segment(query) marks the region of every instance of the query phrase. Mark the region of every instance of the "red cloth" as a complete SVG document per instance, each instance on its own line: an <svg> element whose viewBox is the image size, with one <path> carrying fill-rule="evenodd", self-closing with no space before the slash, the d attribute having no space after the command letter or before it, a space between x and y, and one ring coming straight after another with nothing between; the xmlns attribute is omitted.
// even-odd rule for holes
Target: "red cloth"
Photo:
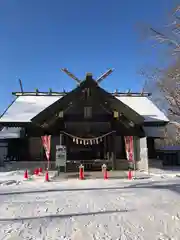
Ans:
<svg viewBox="0 0 180 240"><path fill-rule="evenodd" d="M126 150L127 160L131 162L134 161L134 153L133 140L133 136L127 136L123 137L125 138L125 146Z"/></svg>
<svg viewBox="0 0 180 240"><path fill-rule="evenodd" d="M51 141L51 135L46 135L41 137L42 139L42 143L45 150L45 152L48 162L48 169L49 167L50 155Z"/></svg>

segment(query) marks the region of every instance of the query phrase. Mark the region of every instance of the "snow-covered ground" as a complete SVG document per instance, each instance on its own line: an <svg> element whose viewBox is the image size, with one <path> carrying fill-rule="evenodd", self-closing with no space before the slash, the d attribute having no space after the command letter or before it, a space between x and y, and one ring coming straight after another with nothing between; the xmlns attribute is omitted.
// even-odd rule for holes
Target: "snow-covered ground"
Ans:
<svg viewBox="0 0 180 240"><path fill-rule="evenodd" d="M176 176L180 177L180 167L165 167L161 169L162 168L151 168L153 167L149 168L149 173L147 172L145 173L150 175L153 176L159 176L163 177L167 176L172 177L176 177Z"/></svg>
<svg viewBox="0 0 180 240"><path fill-rule="evenodd" d="M140 180L106 180L100 179L83 181L74 179L56 182L45 182L38 180L23 182L19 175L16 180L10 184L0 186L0 239L7 240L19 240L23 239L30 240L36 239L43 240L69 239L78 240L119 240L180 240L180 178L167 178L153 177L152 179ZM7 172L5 176L0 179L7 179Z"/></svg>

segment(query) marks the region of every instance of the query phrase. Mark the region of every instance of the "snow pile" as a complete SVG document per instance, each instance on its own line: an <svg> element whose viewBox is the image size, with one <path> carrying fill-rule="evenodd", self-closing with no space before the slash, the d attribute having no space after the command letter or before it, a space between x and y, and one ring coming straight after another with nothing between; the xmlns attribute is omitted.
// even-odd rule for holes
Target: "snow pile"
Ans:
<svg viewBox="0 0 180 240"><path fill-rule="evenodd" d="M12 180L2 180L4 181L0 181L0 186L8 185L7 186L14 184L18 185L22 183L20 181Z"/></svg>
<svg viewBox="0 0 180 240"><path fill-rule="evenodd" d="M0 186L3 185L19 184L24 182L24 173L26 173L22 170L18 170L14 171L8 171L0 172ZM34 175L31 175L29 172L28 175L29 180L34 181L40 182L44 182L45 178L45 173L42 174L38 176ZM49 179L52 179L54 176L55 172L53 171L49 171Z"/></svg>
<svg viewBox="0 0 180 240"><path fill-rule="evenodd" d="M24 175L23 171L11 171L9 172L0 172L0 186L3 185L19 184L20 184L20 183L23 179L23 173Z"/></svg>
<svg viewBox="0 0 180 240"><path fill-rule="evenodd" d="M12 239L16 240L27 239L45 239L52 240L57 239L76 240L104 240L138 240L153 240L180 240L180 183L179 179L163 179L157 178L159 181L145 180L138 180L134 181L122 180L87 180L83 181L72 179L72 180L56 182L26 182L20 185L0 186L0 239Z"/></svg>

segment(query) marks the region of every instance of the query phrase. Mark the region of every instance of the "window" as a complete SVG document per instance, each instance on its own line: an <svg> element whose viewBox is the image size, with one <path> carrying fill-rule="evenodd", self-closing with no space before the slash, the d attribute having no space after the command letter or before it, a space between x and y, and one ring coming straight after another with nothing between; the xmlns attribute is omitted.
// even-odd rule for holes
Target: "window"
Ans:
<svg viewBox="0 0 180 240"><path fill-rule="evenodd" d="M84 107L84 118L91 118L92 116L92 107Z"/></svg>

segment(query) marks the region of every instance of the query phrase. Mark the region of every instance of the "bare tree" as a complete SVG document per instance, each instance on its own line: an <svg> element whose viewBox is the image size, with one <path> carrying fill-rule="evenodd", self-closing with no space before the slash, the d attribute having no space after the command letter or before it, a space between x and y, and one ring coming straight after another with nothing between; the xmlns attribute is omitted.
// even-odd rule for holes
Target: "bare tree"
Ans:
<svg viewBox="0 0 180 240"><path fill-rule="evenodd" d="M167 102L169 107L168 109L169 113L173 119L172 120L176 121L180 121L180 58L174 65L170 67L162 73L162 77L161 78L157 80L157 85L162 93Z"/></svg>
<svg viewBox="0 0 180 240"><path fill-rule="evenodd" d="M157 81L157 85L159 88L164 98L164 102L168 103L167 104L168 112L168 116L170 120L171 125L168 126L166 130L167 136L168 137L174 142L172 143L180 143L180 59L178 59L177 62L164 71L161 78Z"/></svg>
<svg viewBox="0 0 180 240"><path fill-rule="evenodd" d="M148 71L142 73L146 80L144 88L145 91L153 93L150 97L153 102L166 114L170 121L168 125L164 128L164 139L155 140L158 147L159 146L175 145L180 144L180 120L179 113L180 115L179 102L180 97L179 94L179 88L175 86L177 86L180 82L180 77L179 79L176 75L174 70L175 66L170 66L167 70L163 69L162 70L158 69L155 69L152 74L152 70L148 75ZM173 72L173 75L169 74Z"/></svg>
<svg viewBox="0 0 180 240"><path fill-rule="evenodd" d="M176 61L172 66L170 66L166 69L158 69L154 70L154 73L152 73L148 74L144 72L142 73L145 77L147 80L145 84L145 90L149 92L152 92L151 100L167 115L170 121L170 124L164 129L165 131L165 137L164 144L167 145L174 145L178 143L180 143L180 60Z"/></svg>
<svg viewBox="0 0 180 240"><path fill-rule="evenodd" d="M150 38L155 43L161 43L165 44L171 48L172 50L173 56L174 54L179 55L180 53L180 5L175 8L176 9L172 12L171 19L172 19L170 23L165 26L160 30L158 30L152 27L148 28L150 30L148 30Z"/></svg>
<svg viewBox="0 0 180 240"><path fill-rule="evenodd" d="M156 68L148 74L147 71L142 71L141 74L146 78L145 87L147 90L152 92L152 99L155 103L157 105L168 115L171 124L165 129L165 134L166 138L164 143L169 145L169 144L173 145L179 143L180 143L180 6L177 6L175 10L173 11L172 15L172 19L171 23L162 28L160 31L152 27L148 28L149 35L149 39L154 43L159 44L164 44L168 46L173 56L172 63L165 69Z"/></svg>

